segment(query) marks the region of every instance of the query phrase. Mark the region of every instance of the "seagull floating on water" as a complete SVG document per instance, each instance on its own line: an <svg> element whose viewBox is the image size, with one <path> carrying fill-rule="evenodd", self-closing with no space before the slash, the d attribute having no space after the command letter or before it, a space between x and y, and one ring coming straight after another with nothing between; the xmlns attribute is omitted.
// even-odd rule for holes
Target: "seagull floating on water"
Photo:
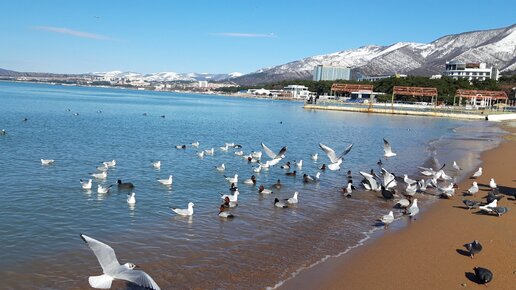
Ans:
<svg viewBox="0 0 516 290"><path fill-rule="evenodd" d="M274 205L275 207L284 208L288 208L288 204L287 206L284 202L281 201L277 198L276 197L274 201Z"/></svg>
<svg viewBox="0 0 516 290"><path fill-rule="evenodd" d="M384 145L384 156L387 157L392 157L398 155L392 151L392 148L389 142L384 138L383 137Z"/></svg>
<svg viewBox="0 0 516 290"><path fill-rule="evenodd" d="M173 181L173 177L172 175L168 175L170 176L166 179L157 179L157 181L163 185L172 185Z"/></svg>
<svg viewBox="0 0 516 290"><path fill-rule="evenodd" d="M96 256L103 270L103 274L99 276L89 276L88 281L91 287L99 289L107 289L111 288L112 281L116 279L121 280L125 280L146 288L156 290L160 290L160 288L154 280L146 273L140 270L134 270L137 266L131 263L126 263L121 266L116 257L115 252L110 246L83 234L79 237L86 243Z"/></svg>
<svg viewBox="0 0 516 290"><path fill-rule="evenodd" d="M171 208L171 210L175 212L177 214L183 216L191 216L193 215L193 211L194 203L189 201L187 209Z"/></svg>
<svg viewBox="0 0 516 290"><path fill-rule="evenodd" d="M116 160L111 160L113 161L109 161L103 162L103 163L105 167L115 167L116 165Z"/></svg>
<svg viewBox="0 0 516 290"><path fill-rule="evenodd" d="M106 179L107 177L107 171L103 171L105 172L96 173L92 173L91 176L97 179Z"/></svg>
<svg viewBox="0 0 516 290"><path fill-rule="evenodd" d="M227 182L228 181L230 183L236 183L234 184L238 183L238 174L235 174L234 177L228 177L224 175L223 175Z"/></svg>
<svg viewBox="0 0 516 290"><path fill-rule="evenodd" d="M221 172L225 171L225 165L223 162L221 165L217 166L215 166L216 170Z"/></svg>
<svg viewBox="0 0 516 290"><path fill-rule="evenodd" d="M160 169L161 165L161 161L157 160L159 161L152 162L152 166L156 169Z"/></svg>
<svg viewBox="0 0 516 290"><path fill-rule="evenodd" d="M41 159L41 164L44 165L50 165L54 163L56 161L52 159Z"/></svg>
<svg viewBox="0 0 516 290"><path fill-rule="evenodd" d="M192 147L198 148L200 144L199 143L198 141L191 143Z"/></svg>
<svg viewBox="0 0 516 290"><path fill-rule="evenodd" d="M300 194L296 191L295 193L294 191L293 197L286 199L284 200L289 204L297 204L298 202L298 194Z"/></svg>
<svg viewBox="0 0 516 290"><path fill-rule="evenodd" d="M226 200L224 199L228 198L230 202L237 202L238 200L239 191L237 190L236 190L233 195L222 194L221 192L221 199Z"/></svg>
<svg viewBox="0 0 516 290"><path fill-rule="evenodd" d="M83 181L81 178L80 182L82 187L82 189L84 189L88 190L92 188L92 179L87 180L89 181Z"/></svg>
<svg viewBox="0 0 516 290"><path fill-rule="evenodd" d="M98 184L98 187L97 192L100 194L105 194L109 192L111 187L113 186L111 185L110 185L106 187L105 187L100 184Z"/></svg>
<svg viewBox="0 0 516 290"><path fill-rule="evenodd" d="M135 192L132 192L128 194L127 203L131 205L134 205L136 203Z"/></svg>
<svg viewBox="0 0 516 290"><path fill-rule="evenodd" d="M312 160L317 161L318 159L318 153L314 153L316 154L312 154L311 157Z"/></svg>

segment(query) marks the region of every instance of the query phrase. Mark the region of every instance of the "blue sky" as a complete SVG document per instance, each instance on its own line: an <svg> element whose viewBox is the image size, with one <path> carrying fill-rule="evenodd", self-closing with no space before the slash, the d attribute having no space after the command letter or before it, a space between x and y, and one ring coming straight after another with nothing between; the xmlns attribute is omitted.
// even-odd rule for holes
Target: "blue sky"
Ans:
<svg viewBox="0 0 516 290"><path fill-rule="evenodd" d="M148 73L164 71L226 73L237 71L245 73L315 55L329 53L370 44L387 45L402 41L427 43L447 34L504 27L515 24L514 1L461 1L395 1L309 1L214 1L115 1L51 1L0 0L0 68L22 71L66 73L75 73L118 70Z"/></svg>

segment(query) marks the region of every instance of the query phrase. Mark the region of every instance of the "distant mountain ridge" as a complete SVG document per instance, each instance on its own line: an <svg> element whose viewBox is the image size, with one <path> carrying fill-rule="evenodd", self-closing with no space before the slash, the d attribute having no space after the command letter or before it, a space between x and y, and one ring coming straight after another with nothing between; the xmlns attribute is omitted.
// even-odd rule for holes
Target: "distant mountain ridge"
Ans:
<svg viewBox="0 0 516 290"><path fill-rule="evenodd" d="M161 72L149 74L143 74L132 72L112 71L110 72L94 72L89 74L92 75L117 78L138 78L147 81L165 82L180 81L221 81L230 79L241 76L243 74L236 72L225 74L199 73L187 73L165 72Z"/></svg>
<svg viewBox="0 0 516 290"><path fill-rule="evenodd" d="M503 28L468 32L444 36L428 44L408 42L401 42L388 46L367 45L356 49L351 49L338 52L310 57L269 68L261 69L254 73L247 74L233 80L239 84L258 84L284 80L301 79L311 79L314 66L318 65L350 67L365 75L387 75L397 73L428 76L442 73L446 61L455 60L470 62L485 62L496 67L501 71L511 71L516 70L516 24Z"/></svg>

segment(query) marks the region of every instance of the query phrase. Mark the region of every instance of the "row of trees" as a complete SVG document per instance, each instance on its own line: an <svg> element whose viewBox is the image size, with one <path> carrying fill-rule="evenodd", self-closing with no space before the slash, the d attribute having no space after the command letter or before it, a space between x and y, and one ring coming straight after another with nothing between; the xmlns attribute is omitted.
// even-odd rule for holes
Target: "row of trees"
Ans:
<svg viewBox="0 0 516 290"><path fill-rule="evenodd" d="M489 79L484 81L472 81L471 83L466 79L459 79L455 80L449 77L443 77L440 79L430 79L429 77L415 76L410 76L402 78L391 77L372 82L366 81L362 82L352 81L323 81L299 80L283 81L257 86L225 87L217 90L228 93L237 92L242 90L262 88L269 89L281 89L288 85L305 85L310 91L314 92L318 95L330 94L332 83L344 83L351 84L356 83L373 85L374 91L383 93L387 95L391 95L394 86L434 87L436 87L440 95L438 96L446 99L454 97L457 89L486 90L505 90L511 98L515 98L514 93L514 89L516 86L516 75L510 75L508 76L503 76L497 81Z"/></svg>

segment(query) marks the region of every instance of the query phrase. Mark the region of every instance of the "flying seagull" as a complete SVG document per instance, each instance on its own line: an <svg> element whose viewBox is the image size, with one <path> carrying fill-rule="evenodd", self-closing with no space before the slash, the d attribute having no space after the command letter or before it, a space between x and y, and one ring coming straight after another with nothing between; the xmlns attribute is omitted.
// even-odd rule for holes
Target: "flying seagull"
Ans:
<svg viewBox="0 0 516 290"><path fill-rule="evenodd" d="M398 155L392 151L392 148L389 142L384 138L383 140L384 142L384 156L387 157L392 157Z"/></svg>
<svg viewBox="0 0 516 290"><path fill-rule="evenodd" d="M88 280L91 287L98 289L110 289L113 279L125 280L149 289L160 290L160 288L154 280L146 273L140 270L133 270L137 266L131 263L120 264L117 259L114 250L110 246L83 234L79 235L95 254L103 270L103 274L99 276L90 276Z"/></svg>
<svg viewBox="0 0 516 290"><path fill-rule="evenodd" d="M327 166L330 170L334 171L340 169L340 164L342 164L343 160L342 158L347 154L349 153L352 148L353 144L349 145L341 154L337 156L334 150L331 148L321 143L319 143L320 148L324 151L332 163Z"/></svg>

